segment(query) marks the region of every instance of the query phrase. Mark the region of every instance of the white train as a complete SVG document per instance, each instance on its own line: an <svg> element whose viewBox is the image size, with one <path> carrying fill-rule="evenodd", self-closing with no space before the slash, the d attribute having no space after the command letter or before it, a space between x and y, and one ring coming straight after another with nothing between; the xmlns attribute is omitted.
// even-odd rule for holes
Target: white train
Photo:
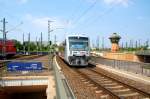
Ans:
<svg viewBox="0 0 150 99"><path fill-rule="evenodd" d="M70 35L66 37L65 44L65 60L72 66L87 66L88 64L89 59L90 55L90 50L89 37L82 35Z"/></svg>

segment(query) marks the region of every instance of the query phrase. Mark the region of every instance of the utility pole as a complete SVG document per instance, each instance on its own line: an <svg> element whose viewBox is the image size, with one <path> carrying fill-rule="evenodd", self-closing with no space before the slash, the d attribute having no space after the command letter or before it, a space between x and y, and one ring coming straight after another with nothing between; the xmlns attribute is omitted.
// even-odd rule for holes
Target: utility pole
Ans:
<svg viewBox="0 0 150 99"><path fill-rule="evenodd" d="M56 34L54 37L54 43L55 45L57 41L56 40L57 36L56 38Z"/></svg>
<svg viewBox="0 0 150 99"><path fill-rule="evenodd" d="M9 23L7 22L6 21L4 17L2 21L1 21L3 24L3 31L2 29L3 35L3 41L2 54L5 58L6 55L6 38L7 40L6 33L7 33L6 30L6 23Z"/></svg>
<svg viewBox="0 0 150 99"><path fill-rule="evenodd" d="M97 41L96 39L97 46L98 51L99 49L99 36L97 36Z"/></svg>
<svg viewBox="0 0 150 99"><path fill-rule="evenodd" d="M28 35L28 54L30 54L30 32Z"/></svg>
<svg viewBox="0 0 150 99"><path fill-rule="evenodd" d="M25 47L24 36L24 32L23 35L23 51L25 55Z"/></svg>
<svg viewBox="0 0 150 99"><path fill-rule="evenodd" d="M49 20L48 21L48 44L51 45L52 41L51 43L50 35L51 30L52 32L51 27L51 22L54 22Z"/></svg>
<svg viewBox="0 0 150 99"><path fill-rule="evenodd" d="M136 39L135 46L136 50L138 47L138 43Z"/></svg>
<svg viewBox="0 0 150 99"><path fill-rule="evenodd" d="M128 42L126 42L126 49L128 49Z"/></svg>
<svg viewBox="0 0 150 99"><path fill-rule="evenodd" d="M38 43L37 38L36 36L36 40L37 52L37 56L38 54Z"/></svg>
<svg viewBox="0 0 150 99"><path fill-rule="evenodd" d="M149 47L149 39L147 39L146 44L147 47Z"/></svg>
<svg viewBox="0 0 150 99"><path fill-rule="evenodd" d="M102 37L102 50L104 50L104 37Z"/></svg>
<svg viewBox="0 0 150 99"><path fill-rule="evenodd" d="M141 46L141 40L139 38L138 43L140 49Z"/></svg>
<svg viewBox="0 0 150 99"><path fill-rule="evenodd" d="M132 44L131 45L132 41L130 40L129 44L129 48L131 48Z"/></svg>
<svg viewBox="0 0 150 99"><path fill-rule="evenodd" d="M42 31L41 34L41 56L42 54L42 38L43 40L42 35Z"/></svg>
<svg viewBox="0 0 150 99"><path fill-rule="evenodd" d="M41 47L40 40L41 42L40 37L38 43L39 41L39 51L41 51ZM40 53L39 52L39 54L40 54Z"/></svg>

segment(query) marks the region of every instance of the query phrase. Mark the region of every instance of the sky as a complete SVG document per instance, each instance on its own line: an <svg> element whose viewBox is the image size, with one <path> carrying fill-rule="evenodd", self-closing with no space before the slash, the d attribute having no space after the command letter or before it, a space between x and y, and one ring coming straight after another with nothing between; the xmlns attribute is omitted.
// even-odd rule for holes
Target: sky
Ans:
<svg viewBox="0 0 150 99"><path fill-rule="evenodd" d="M150 0L0 0L0 18L1 20L5 17L8 23L6 23L6 31L8 31L7 36L8 39L16 39L22 42L23 34L24 33L26 41L29 33L31 34L31 41L35 41L36 37L40 39L40 33L43 32L43 40L46 41L48 40L48 20L52 21L51 24L51 38L54 42L54 34L57 38L57 42L62 42L65 38L66 35L73 34L84 34L90 37L91 42L96 45L98 37L100 42L100 47L102 43L102 38L104 38L105 46L108 47L110 46L109 36L114 32L118 33L121 37L120 43L128 42L132 39L134 43L136 40L144 42L150 38L150 8L149 3L150 5ZM2 23L0 23L0 30L2 30ZM2 33L0 31L0 37L2 37Z"/></svg>

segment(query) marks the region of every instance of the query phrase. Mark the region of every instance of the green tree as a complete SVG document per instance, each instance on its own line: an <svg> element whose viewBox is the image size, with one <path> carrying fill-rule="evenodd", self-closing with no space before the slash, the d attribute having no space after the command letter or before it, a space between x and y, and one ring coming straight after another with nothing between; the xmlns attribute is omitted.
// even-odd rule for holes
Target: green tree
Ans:
<svg viewBox="0 0 150 99"><path fill-rule="evenodd" d="M14 40L13 40L15 44L15 46L17 50L18 51L22 51L23 50L23 46L20 41Z"/></svg>

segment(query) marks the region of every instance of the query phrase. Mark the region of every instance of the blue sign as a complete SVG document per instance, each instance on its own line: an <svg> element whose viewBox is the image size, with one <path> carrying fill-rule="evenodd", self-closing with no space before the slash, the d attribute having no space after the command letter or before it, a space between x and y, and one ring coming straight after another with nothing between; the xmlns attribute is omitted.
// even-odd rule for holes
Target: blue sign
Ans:
<svg viewBox="0 0 150 99"><path fill-rule="evenodd" d="M10 71L24 71L37 70L42 70L42 63L40 62L9 62L7 65L7 70Z"/></svg>

